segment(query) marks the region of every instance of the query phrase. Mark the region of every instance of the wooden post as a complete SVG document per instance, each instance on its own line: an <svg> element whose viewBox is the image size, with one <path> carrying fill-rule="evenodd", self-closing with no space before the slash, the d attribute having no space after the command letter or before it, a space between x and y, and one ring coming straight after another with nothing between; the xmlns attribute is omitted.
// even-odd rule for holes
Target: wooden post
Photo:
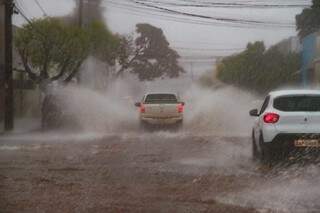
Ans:
<svg viewBox="0 0 320 213"><path fill-rule="evenodd" d="M79 11L78 22L80 29L82 27L83 23L83 0L79 0Z"/></svg>
<svg viewBox="0 0 320 213"><path fill-rule="evenodd" d="M5 3L5 48L4 46L5 52L5 82L4 86L5 94L5 102L4 127L6 131L11 131L14 127L14 103L13 82L12 57L12 21L13 9L14 5L12 0L6 0Z"/></svg>

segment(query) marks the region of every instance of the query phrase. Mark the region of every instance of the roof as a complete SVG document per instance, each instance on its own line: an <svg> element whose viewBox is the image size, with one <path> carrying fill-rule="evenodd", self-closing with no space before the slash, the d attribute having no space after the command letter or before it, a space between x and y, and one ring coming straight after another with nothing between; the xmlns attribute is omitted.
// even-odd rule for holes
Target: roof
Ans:
<svg viewBox="0 0 320 213"><path fill-rule="evenodd" d="M275 97L287 95L320 95L320 89L289 89L287 90L283 90L273 91L269 93L271 96Z"/></svg>
<svg viewBox="0 0 320 213"><path fill-rule="evenodd" d="M177 93L171 92L150 92L145 94L146 95L150 95L163 94L176 95L177 95Z"/></svg>

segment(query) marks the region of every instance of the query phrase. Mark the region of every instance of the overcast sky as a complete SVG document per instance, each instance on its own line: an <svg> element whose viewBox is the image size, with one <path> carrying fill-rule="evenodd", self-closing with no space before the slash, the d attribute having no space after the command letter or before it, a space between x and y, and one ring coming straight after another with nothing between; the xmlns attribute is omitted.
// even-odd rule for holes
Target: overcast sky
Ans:
<svg viewBox="0 0 320 213"><path fill-rule="evenodd" d="M219 22L208 24L202 22L208 22L208 20L193 17L177 16L178 20L168 17L169 15L155 12L151 9L143 10L139 10L134 7L127 6L128 0L103 0L103 6L105 9L105 17L109 27L114 32L124 34L133 32L137 23L149 23L158 27L162 28L172 47L177 48L178 52L183 56L212 56L227 55L232 53L241 48L245 48L247 43L259 40L264 41L267 46L274 44L285 38L296 35L295 27L270 27L266 26L250 27L236 26ZM190 13L205 15L213 17L217 17L252 20L267 22L273 22L293 25L295 22L295 15L301 13L302 8L292 8L288 7L280 8L218 8L182 7L164 5L167 8ZM49 16L70 14L75 5L73 0L38 0ZM172 3L183 2L194 2L198 3L209 2L236 3L273 4L310 4L311 0L258 0L254 1L242 0L228 0L224 1L208 0L192 0L188 1L184 0L158 0L158 2L167 2ZM26 14L29 18L40 17L44 15L35 2L35 0L18 0L18 6L24 9ZM20 25L23 21L20 16L15 16L14 21ZM189 23L190 20L198 23ZM163 7L163 4L157 5Z"/></svg>

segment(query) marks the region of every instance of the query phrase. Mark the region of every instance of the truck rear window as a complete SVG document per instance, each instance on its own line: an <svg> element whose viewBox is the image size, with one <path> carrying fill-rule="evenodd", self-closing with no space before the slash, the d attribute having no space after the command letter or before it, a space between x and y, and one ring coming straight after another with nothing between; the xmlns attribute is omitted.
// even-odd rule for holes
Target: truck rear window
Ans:
<svg viewBox="0 0 320 213"><path fill-rule="evenodd" d="M145 103L177 103L178 101L176 95L172 94L149 94L145 99Z"/></svg>
<svg viewBox="0 0 320 213"><path fill-rule="evenodd" d="M307 111L312 112L316 112L320 111L320 96L314 95L301 95L297 96L289 96L279 97L274 100L274 108L280 110L280 111L293 112L303 111L303 112Z"/></svg>

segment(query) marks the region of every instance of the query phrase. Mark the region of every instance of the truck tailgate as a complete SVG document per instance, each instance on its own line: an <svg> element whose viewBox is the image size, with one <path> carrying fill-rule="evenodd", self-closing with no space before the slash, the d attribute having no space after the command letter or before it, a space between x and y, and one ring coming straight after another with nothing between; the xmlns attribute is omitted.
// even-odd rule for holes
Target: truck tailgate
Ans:
<svg viewBox="0 0 320 213"><path fill-rule="evenodd" d="M181 113L178 112L178 104L145 104L145 111L144 116L147 117L163 118L174 117L178 117Z"/></svg>

